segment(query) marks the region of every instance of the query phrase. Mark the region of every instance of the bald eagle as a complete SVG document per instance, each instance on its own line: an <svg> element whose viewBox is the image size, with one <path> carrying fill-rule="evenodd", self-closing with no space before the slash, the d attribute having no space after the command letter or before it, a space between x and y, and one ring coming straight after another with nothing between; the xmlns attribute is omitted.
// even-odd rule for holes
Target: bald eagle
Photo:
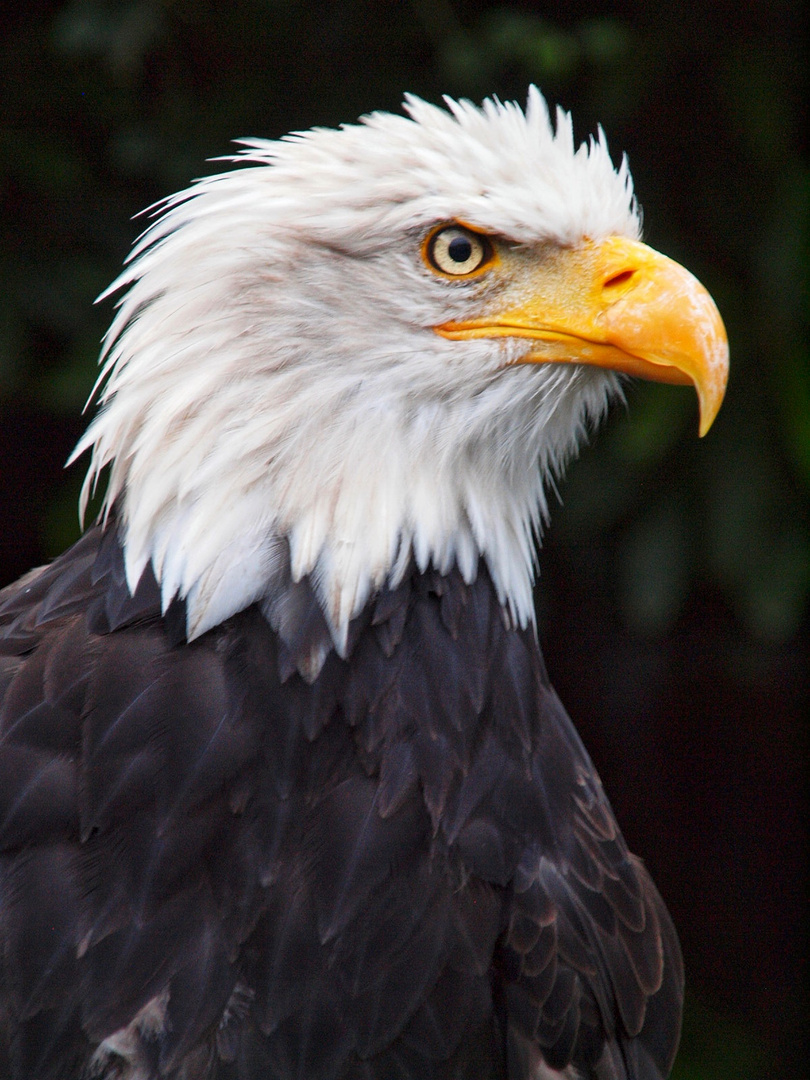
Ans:
<svg viewBox="0 0 810 1080"><path fill-rule="evenodd" d="M705 433L723 400L728 354L723 324L709 295L687 271L639 242L640 220L626 163L614 169L603 135L576 149L566 113L553 120L534 88L526 104L405 101L406 117L374 113L357 125L244 144L233 167L168 200L112 289L125 289L103 349L99 412L75 452L92 451L83 504L103 474L107 489L100 518L69 551L0 593L0 1075L18 1080L546 1080L550 1077L649 1080L668 1074L679 1037L684 972L669 914L641 861L629 853L595 771L548 679L538 646L533 605L535 554L550 485L630 375L696 386Z"/></svg>

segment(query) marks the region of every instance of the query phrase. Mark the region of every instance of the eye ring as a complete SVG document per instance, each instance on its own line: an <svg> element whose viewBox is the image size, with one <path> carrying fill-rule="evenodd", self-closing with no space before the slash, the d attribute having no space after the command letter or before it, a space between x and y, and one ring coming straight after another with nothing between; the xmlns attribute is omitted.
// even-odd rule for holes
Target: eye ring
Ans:
<svg viewBox="0 0 810 1080"><path fill-rule="evenodd" d="M440 226L429 233L423 244L423 257L430 268L447 278L469 278L478 275L488 269L494 258L494 248L489 236L457 223Z"/></svg>

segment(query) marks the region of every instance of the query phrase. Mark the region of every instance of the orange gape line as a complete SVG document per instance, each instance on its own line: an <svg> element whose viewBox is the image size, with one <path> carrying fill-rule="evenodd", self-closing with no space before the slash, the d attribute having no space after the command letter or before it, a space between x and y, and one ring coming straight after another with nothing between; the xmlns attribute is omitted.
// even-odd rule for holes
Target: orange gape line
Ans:
<svg viewBox="0 0 810 1080"><path fill-rule="evenodd" d="M542 340L544 344L542 351L527 353L513 363L584 363L655 381L678 385L692 385L693 381L689 375L677 368L630 355L614 345L591 341L563 332L552 330L536 330L520 326L483 324L480 328L470 329L470 324L460 324L449 322L436 328L436 332L449 339L461 340L479 337L513 337Z"/></svg>

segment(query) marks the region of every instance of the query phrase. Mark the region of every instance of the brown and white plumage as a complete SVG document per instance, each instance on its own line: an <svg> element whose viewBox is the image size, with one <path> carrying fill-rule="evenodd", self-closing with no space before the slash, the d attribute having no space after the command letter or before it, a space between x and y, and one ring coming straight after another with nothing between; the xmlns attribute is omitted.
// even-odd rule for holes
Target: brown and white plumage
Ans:
<svg viewBox="0 0 810 1080"><path fill-rule="evenodd" d="M101 410L76 452L93 449L88 485L111 466L103 518L62 558L6 590L0 602L0 936L0 1071L13 1077L232 1078L543 1078L552 1070L602 1079L665 1077L678 1041L682 979L678 941L645 868L627 850L593 768L546 677L533 626L534 546L546 509L544 489L620 389L618 371L696 384L706 428L720 404L728 359L721 322L705 291L684 271L643 247L627 169L613 170L603 139L576 150L565 114L551 127L543 99L533 89L525 115L515 105L448 103L448 112L409 98L410 119L376 114L358 126L248 145L238 167L171 199L115 286L128 286L106 344Z"/></svg>

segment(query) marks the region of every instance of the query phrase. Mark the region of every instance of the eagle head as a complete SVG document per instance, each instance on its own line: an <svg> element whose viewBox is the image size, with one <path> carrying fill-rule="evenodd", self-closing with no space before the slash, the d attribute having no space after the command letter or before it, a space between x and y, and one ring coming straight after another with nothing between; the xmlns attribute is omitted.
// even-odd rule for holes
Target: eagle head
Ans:
<svg viewBox="0 0 810 1080"><path fill-rule="evenodd" d="M314 588L338 653L345 650L349 623L377 589L396 585L411 563L444 571L455 565L469 582L484 559L509 618L523 627L531 622L536 539L546 514L546 488L621 391L623 374L695 385L704 433L723 398L729 354L723 324L707 292L687 271L639 242L640 219L626 162L614 169L603 134L577 148L566 112L552 120L541 94L532 87L525 112L512 103L446 101L446 110L409 96L403 117L375 112L356 125L245 143L231 170L204 179L167 201L110 291L125 288L103 350L99 413L75 451L93 450L82 506L103 470L110 466L104 508L119 520L130 590L151 563L166 609L175 597L185 601L190 640L256 601L278 627L301 581Z"/></svg>

